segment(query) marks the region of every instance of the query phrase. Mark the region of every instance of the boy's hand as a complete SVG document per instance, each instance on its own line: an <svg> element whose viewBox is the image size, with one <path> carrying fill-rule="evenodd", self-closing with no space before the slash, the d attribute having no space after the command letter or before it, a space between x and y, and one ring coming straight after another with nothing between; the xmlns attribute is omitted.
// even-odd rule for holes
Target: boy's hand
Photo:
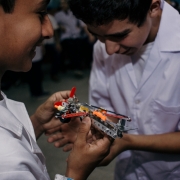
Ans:
<svg viewBox="0 0 180 180"><path fill-rule="evenodd" d="M130 146L128 145L132 143L132 142L129 137L130 135L131 137L131 135L124 133L123 136L123 138L116 138L112 144L110 148L109 154L102 160L98 166L106 166L115 158L121 153L126 150L128 150Z"/></svg>
<svg viewBox="0 0 180 180"><path fill-rule="evenodd" d="M70 91L62 91L54 94L44 103L38 107L35 113L30 117L35 131L36 138L40 137L41 134L44 133L44 132L59 126L62 124L59 119L55 118L55 111L56 111L54 107L54 103L61 100L69 98Z"/></svg>
<svg viewBox="0 0 180 180"><path fill-rule="evenodd" d="M80 118L72 118L69 123L66 123L62 124L58 127L50 130L45 133L48 137L48 141L49 143L53 143L55 147L59 148L64 146L63 150L67 152L68 151L72 149L73 145L77 137L77 133L79 129L79 127L82 122L81 123Z"/></svg>
<svg viewBox="0 0 180 180"><path fill-rule="evenodd" d="M67 152L71 150L75 141L77 137L77 133L82 122L81 121L79 117L77 118L72 118L70 122L69 123L65 123L60 126L50 130L45 133L48 137L48 142L54 144L54 146L58 148L63 147L63 151ZM89 133L88 131L87 142L89 142L90 143L98 139L100 139L104 137L103 133L97 129L92 125L91 126Z"/></svg>
<svg viewBox="0 0 180 180"><path fill-rule="evenodd" d="M82 122L79 127L77 134L77 138L75 142L72 150L68 158L67 163L67 167L66 176L79 180L83 180L87 178L89 175L94 169L100 163L104 157L108 155L110 146L111 144L111 140L107 137L105 136L100 139L96 140L93 140L90 144L87 140L88 138L88 134L91 128L91 122L90 118L87 117L82 120Z"/></svg>

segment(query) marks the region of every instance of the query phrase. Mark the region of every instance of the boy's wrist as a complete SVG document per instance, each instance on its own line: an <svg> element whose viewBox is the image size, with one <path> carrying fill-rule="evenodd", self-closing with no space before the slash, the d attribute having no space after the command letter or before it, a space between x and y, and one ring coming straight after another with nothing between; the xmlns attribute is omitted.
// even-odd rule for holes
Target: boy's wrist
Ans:
<svg viewBox="0 0 180 180"><path fill-rule="evenodd" d="M78 169L80 170L76 171L68 168L66 170L65 176L73 178L75 180L86 180L88 176L88 175L85 174L85 172L80 172L83 170Z"/></svg>

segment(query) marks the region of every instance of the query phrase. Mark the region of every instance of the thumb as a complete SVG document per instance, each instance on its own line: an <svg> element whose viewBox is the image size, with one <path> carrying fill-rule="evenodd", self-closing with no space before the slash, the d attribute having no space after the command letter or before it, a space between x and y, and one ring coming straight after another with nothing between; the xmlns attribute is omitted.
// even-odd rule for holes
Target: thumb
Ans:
<svg viewBox="0 0 180 180"><path fill-rule="evenodd" d="M77 138L76 142L79 143L83 144L82 143L82 142L86 142L87 137L90 130L91 124L91 119L89 117L85 117L82 121L82 122L79 127L78 133L77 134Z"/></svg>

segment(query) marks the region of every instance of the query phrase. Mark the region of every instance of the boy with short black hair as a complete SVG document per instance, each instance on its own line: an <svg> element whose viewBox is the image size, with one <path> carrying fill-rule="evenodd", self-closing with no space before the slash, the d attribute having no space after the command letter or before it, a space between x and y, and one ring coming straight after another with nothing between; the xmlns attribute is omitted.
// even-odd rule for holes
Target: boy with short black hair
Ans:
<svg viewBox="0 0 180 180"><path fill-rule="evenodd" d="M23 103L18 102L8 99L4 93L0 91L0 142L1 146L0 151L0 179L7 180L11 179L16 180L49 180L49 176L46 169L45 163L45 159L41 151L36 142L36 140L45 132L62 125L60 121L54 117L55 112L54 103L63 99L68 99L70 92L68 91L54 93L46 102L39 106L35 113L30 118ZM49 0L0 0L0 42L1 46L0 51L0 79L7 70L28 72L32 65L32 60L36 53L35 51L36 47L41 45L42 41L53 36L53 30L49 19L46 10ZM91 148L86 141L87 135L90 129L91 123L89 118L85 118L80 125L76 146L71 153L68 159L66 176L79 180L86 179L89 174L94 168L104 157L108 151L110 144L108 137L92 142ZM56 175L56 180L69 179L60 175ZM78 161L81 157L84 161Z"/></svg>
<svg viewBox="0 0 180 180"><path fill-rule="evenodd" d="M90 80L90 104L105 108L109 110L128 115L132 118L132 123L136 129L124 134L122 139L116 139L113 144L109 155L105 158L101 164L107 164L118 155L115 173L115 179L137 180L141 179L146 180L180 179L180 155L178 154L180 150L179 136L180 136L180 100L179 86L180 82L179 78L180 74L180 33L179 29L180 25L180 20L179 13L168 4L162 0L78 0L69 0L69 4L75 16L86 23L89 31L99 39L94 48L94 57ZM58 145L63 145L63 142Z"/></svg>

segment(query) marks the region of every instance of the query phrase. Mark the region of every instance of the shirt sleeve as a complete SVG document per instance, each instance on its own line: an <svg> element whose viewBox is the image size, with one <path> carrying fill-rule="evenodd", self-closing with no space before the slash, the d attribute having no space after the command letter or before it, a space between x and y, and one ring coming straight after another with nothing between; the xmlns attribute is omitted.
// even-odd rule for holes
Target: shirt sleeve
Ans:
<svg viewBox="0 0 180 180"><path fill-rule="evenodd" d="M57 30L59 27L57 22L55 18L55 17L49 14L48 15L48 16L51 22L53 29L53 30Z"/></svg>
<svg viewBox="0 0 180 180"><path fill-rule="evenodd" d="M58 174L56 174L55 179L56 180L74 180L72 178L66 177L62 175Z"/></svg>
<svg viewBox="0 0 180 180"><path fill-rule="evenodd" d="M0 179L3 180L37 180L32 174L31 172L27 171L16 171L12 172L12 171L10 172L0 173Z"/></svg>
<svg viewBox="0 0 180 180"><path fill-rule="evenodd" d="M94 46L93 57L93 63L91 72L90 76L89 89L89 103L92 105L100 106L101 107L106 108L109 110L113 110L112 107L111 103L109 99L108 91L107 74L109 73L105 73L108 71L107 65L106 67L107 54L105 50L104 44L103 44L99 41L98 40Z"/></svg>

